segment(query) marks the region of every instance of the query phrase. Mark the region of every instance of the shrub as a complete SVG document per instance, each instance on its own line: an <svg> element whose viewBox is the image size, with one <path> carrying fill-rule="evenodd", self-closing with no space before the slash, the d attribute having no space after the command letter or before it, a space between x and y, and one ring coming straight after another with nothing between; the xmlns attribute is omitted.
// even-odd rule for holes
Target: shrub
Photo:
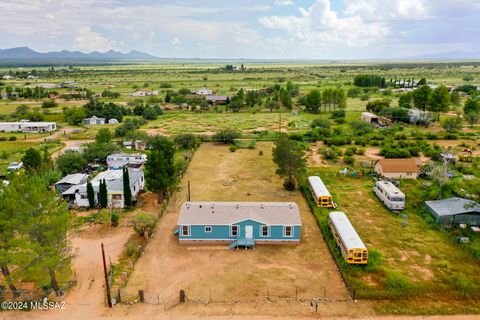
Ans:
<svg viewBox="0 0 480 320"><path fill-rule="evenodd" d="M17 137L15 136L10 136L9 139L9 141L16 141L17 139Z"/></svg>
<svg viewBox="0 0 480 320"><path fill-rule="evenodd" d="M133 227L136 232L141 236L145 236L147 232L150 236L156 224L156 218L153 216L149 214L143 213L139 213L133 220Z"/></svg>
<svg viewBox="0 0 480 320"><path fill-rule="evenodd" d="M226 144L230 144L234 143L235 139L237 139L241 137L241 133L239 131L227 129L226 130L222 130L218 132L213 136L213 140L217 142L220 142Z"/></svg>
<svg viewBox="0 0 480 320"><path fill-rule="evenodd" d="M238 147L234 145L232 145L229 147L229 151L232 152L236 152L238 149Z"/></svg>
<svg viewBox="0 0 480 320"><path fill-rule="evenodd" d="M350 156L346 155L345 157L344 155L343 162L348 165L352 165L353 166L355 161L353 156Z"/></svg>
<svg viewBox="0 0 480 320"><path fill-rule="evenodd" d="M196 135L187 133L188 134L182 134L175 136L174 141L174 143L184 149L193 149L197 147L199 143L199 139Z"/></svg>
<svg viewBox="0 0 480 320"><path fill-rule="evenodd" d="M358 148L356 152L357 155L365 155L365 148Z"/></svg>
<svg viewBox="0 0 480 320"><path fill-rule="evenodd" d="M310 126L312 127L310 128L327 128L327 129L331 127L331 122L327 119L319 118L317 118L313 120Z"/></svg>
<svg viewBox="0 0 480 320"><path fill-rule="evenodd" d="M113 211L110 218L111 220L111 225L116 227L117 226L119 225L120 215L117 211Z"/></svg>

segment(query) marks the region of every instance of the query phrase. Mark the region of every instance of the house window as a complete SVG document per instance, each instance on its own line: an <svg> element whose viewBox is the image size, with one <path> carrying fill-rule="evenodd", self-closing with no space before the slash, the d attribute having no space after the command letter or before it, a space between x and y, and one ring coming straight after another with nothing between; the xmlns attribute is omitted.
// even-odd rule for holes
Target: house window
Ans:
<svg viewBox="0 0 480 320"><path fill-rule="evenodd" d="M114 194L113 196L112 194L112 199L115 200L120 200L122 199L122 195L120 194Z"/></svg>
<svg viewBox="0 0 480 320"><path fill-rule="evenodd" d="M284 229L284 236L287 237L292 237L293 235L293 227L291 226L285 226Z"/></svg>
<svg viewBox="0 0 480 320"><path fill-rule="evenodd" d="M407 176L411 176L412 174L412 172L407 172L407 174L406 172Z"/></svg>
<svg viewBox="0 0 480 320"><path fill-rule="evenodd" d="M187 226L182 226L181 233L182 236L188 236L190 235L189 231L189 227Z"/></svg>
<svg viewBox="0 0 480 320"><path fill-rule="evenodd" d="M267 226L262 226L261 229L261 236L264 237L268 237L269 235L269 227Z"/></svg>
<svg viewBox="0 0 480 320"><path fill-rule="evenodd" d="M212 226L205 226L204 231L206 233L211 233L212 231Z"/></svg>
<svg viewBox="0 0 480 320"><path fill-rule="evenodd" d="M231 226L230 233L231 233L230 235L234 237L237 237L238 235L239 227L235 225L233 226Z"/></svg>
<svg viewBox="0 0 480 320"><path fill-rule="evenodd" d="M83 199L87 199L88 198L87 194L80 194L80 198Z"/></svg>

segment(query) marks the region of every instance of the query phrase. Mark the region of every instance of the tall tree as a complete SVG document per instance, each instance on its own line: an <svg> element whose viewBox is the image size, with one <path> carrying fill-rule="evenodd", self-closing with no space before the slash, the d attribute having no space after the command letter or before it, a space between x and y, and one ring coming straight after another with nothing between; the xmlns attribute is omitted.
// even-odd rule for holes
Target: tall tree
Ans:
<svg viewBox="0 0 480 320"><path fill-rule="evenodd" d="M124 198L124 202L125 206L130 207L132 206L132 195L130 187L130 184L129 171L127 167L124 167L123 170L123 184Z"/></svg>
<svg viewBox="0 0 480 320"><path fill-rule="evenodd" d="M104 179L100 181L99 188L99 201L101 208L105 208L108 207L108 194L107 185L105 179Z"/></svg>
<svg viewBox="0 0 480 320"><path fill-rule="evenodd" d="M322 96L321 92L317 89L314 89L309 92L305 98L305 103L306 111L310 113L319 113L321 108Z"/></svg>
<svg viewBox="0 0 480 320"><path fill-rule="evenodd" d="M430 102L431 97L432 93L432 89L427 85L424 85L420 87L413 91L413 100L415 108L422 110L425 110Z"/></svg>
<svg viewBox="0 0 480 320"><path fill-rule="evenodd" d="M108 143L111 141L112 137L110 130L107 128L103 128L99 130L95 137L97 143Z"/></svg>
<svg viewBox="0 0 480 320"><path fill-rule="evenodd" d="M433 90L430 101L429 105L427 105L427 110L438 113L448 111L448 108L450 104L450 95L447 87L443 85L441 85Z"/></svg>
<svg viewBox="0 0 480 320"><path fill-rule="evenodd" d="M173 185L175 181L174 153L175 151L173 143L169 140L160 136L154 136L149 143L149 149L151 150L148 156L148 159L145 165L145 176L147 188L153 192L157 193L160 201L162 201L165 194Z"/></svg>
<svg viewBox="0 0 480 320"><path fill-rule="evenodd" d="M87 192L87 196L90 208L94 208L95 206L95 198L94 189L92 184L91 181L88 181L87 184L87 189L86 187Z"/></svg>
<svg viewBox="0 0 480 320"><path fill-rule="evenodd" d="M273 160L278 166L276 173L280 176L285 177L284 187L288 190L293 190L295 187L295 178L298 179L298 175L305 170L305 165L304 152L298 143L294 140L290 140L286 134L281 134L279 140L275 142L275 146L273 150Z"/></svg>
<svg viewBox="0 0 480 320"><path fill-rule="evenodd" d="M39 151L31 147L25 151L25 153L22 158L22 161L25 167L29 170L38 170L41 168L42 164L42 159L41 155Z"/></svg>

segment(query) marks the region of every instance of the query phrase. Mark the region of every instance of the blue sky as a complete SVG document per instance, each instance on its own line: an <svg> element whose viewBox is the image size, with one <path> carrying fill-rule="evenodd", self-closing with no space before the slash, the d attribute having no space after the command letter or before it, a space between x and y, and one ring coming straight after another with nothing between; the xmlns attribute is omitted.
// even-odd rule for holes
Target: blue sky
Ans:
<svg viewBox="0 0 480 320"><path fill-rule="evenodd" d="M85 52L115 50L126 52L133 49L150 53L162 57L193 58L232 58L341 59L390 58L453 51L480 51L480 0L276 0L272 1L254 0L235 1L217 0L206 1L190 0L170 1L134 0L0 0L0 48L27 46L38 51L77 50Z"/></svg>

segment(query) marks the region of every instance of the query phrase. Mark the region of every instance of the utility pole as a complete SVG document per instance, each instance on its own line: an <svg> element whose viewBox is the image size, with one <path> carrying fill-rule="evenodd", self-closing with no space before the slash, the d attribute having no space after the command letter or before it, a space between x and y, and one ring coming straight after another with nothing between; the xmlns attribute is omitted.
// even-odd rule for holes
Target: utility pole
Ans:
<svg viewBox="0 0 480 320"><path fill-rule="evenodd" d="M190 202L191 200L191 194L190 181L188 181L188 188L187 201Z"/></svg>
<svg viewBox="0 0 480 320"><path fill-rule="evenodd" d="M105 244L101 243L102 254L103 266L105 278L106 291L108 307L111 308L112 308L112 303L111 299L110 288L107 270L106 261L105 256L104 245Z"/></svg>

